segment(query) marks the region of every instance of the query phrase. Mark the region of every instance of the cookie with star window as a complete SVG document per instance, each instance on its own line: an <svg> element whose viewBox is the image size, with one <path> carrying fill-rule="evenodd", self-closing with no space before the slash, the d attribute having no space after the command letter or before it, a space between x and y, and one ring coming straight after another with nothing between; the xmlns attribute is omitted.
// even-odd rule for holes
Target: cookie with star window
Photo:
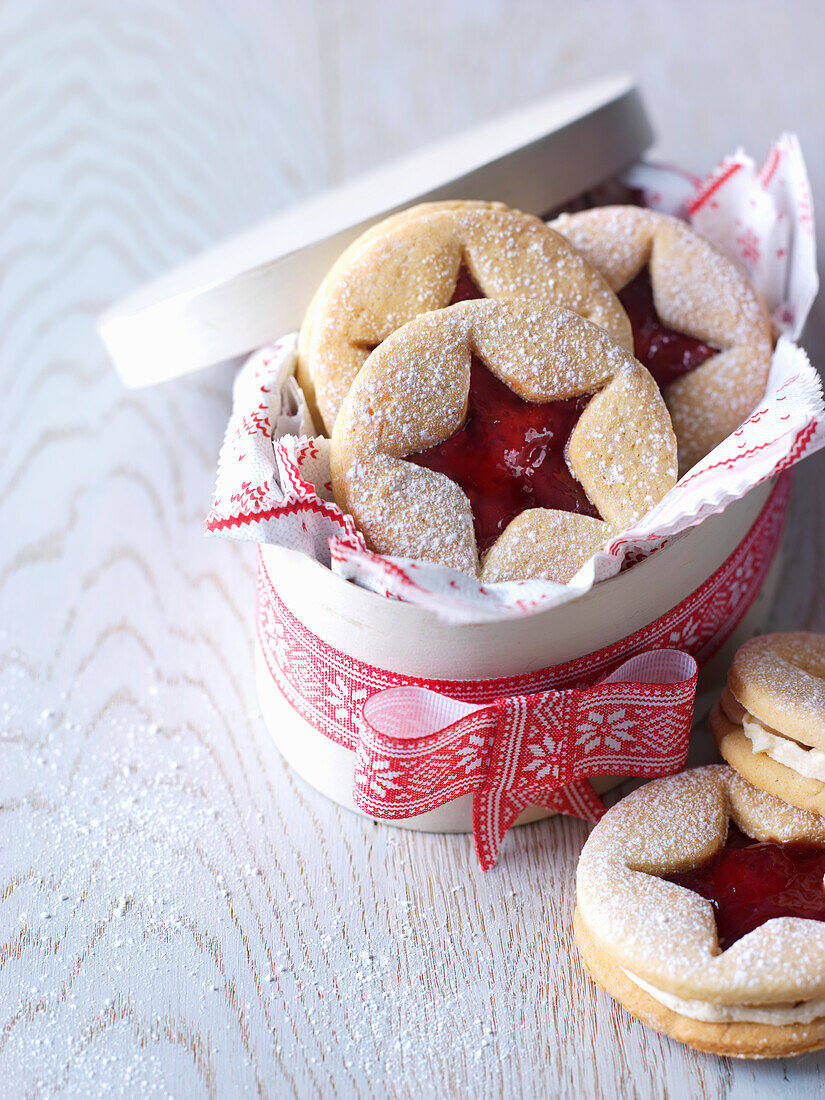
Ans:
<svg viewBox="0 0 825 1100"><path fill-rule="evenodd" d="M540 578L565 583L611 536L641 518L676 482L676 441L664 401L646 369L595 325L571 311L524 299L467 301L421 315L392 334L373 351L351 385L335 425L331 445L332 484L338 505L353 517L372 551L439 563L491 582Z"/></svg>
<svg viewBox="0 0 825 1100"><path fill-rule="evenodd" d="M825 1048L825 818L796 808L752 786L727 765L700 768L646 784L608 811L587 839L578 864L575 937L583 962L598 986L646 1025L701 1051L740 1058L782 1057Z"/></svg>
<svg viewBox="0 0 825 1100"><path fill-rule="evenodd" d="M681 220L649 209L626 205L602 207L561 216L550 224L603 273L627 311L633 330L635 356L648 368L664 392L678 441L680 472L688 470L741 425L764 395L772 352L772 329L765 305L742 269Z"/></svg>
<svg viewBox="0 0 825 1100"><path fill-rule="evenodd" d="M359 237L339 258L320 286L306 314L299 337L298 379L326 429L330 433L350 384L372 350L397 329L420 314L468 299L521 297L571 309L595 323L628 350L632 350L632 335L626 313L604 277L563 238L538 218L510 208L501 203L457 200L421 204L385 219Z"/></svg>

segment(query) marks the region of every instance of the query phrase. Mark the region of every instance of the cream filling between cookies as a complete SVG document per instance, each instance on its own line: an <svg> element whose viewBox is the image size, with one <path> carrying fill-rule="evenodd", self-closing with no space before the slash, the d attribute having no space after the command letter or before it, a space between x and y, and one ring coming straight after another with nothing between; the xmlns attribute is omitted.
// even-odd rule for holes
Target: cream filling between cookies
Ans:
<svg viewBox="0 0 825 1100"><path fill-rule="evenodd" d="M703 1022L720 1023L749 1022L777 1026L806 1024L825 1016L825 997L807 1001L769 1005L722 1005L698 1000L682 999L653 986L623 967L622 972L636 985L664 1006L680 1015Z"/></svg>
<svg viewBox="0 0 825 1100"><path fill-rule="evenodd" d="M746 711L741 722L745 735L751 743L754 753L760 753L789 768L801 776L825 782L825 753L820 750L802 745L763 723Z"/></svg>

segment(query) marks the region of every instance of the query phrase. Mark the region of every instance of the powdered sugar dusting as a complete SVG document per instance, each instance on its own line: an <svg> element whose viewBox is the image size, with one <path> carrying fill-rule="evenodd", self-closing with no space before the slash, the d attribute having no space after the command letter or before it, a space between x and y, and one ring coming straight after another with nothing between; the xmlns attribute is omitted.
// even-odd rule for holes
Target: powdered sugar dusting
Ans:
<svg viewBox="0 0 825 1100"><path fill-rule="evenodd" d="M563 213L549 226L568 239L585 258L601 271L614 291L619 291L637 275L647 261L651 247L650 234L645 231L646 211L635 206L607 206L573 214Z"/></svg>
<svg viewBox="0 0 825 1100"><path fill-rule="evenodd" d="M825 996L825 927L819 922L790 918L774 919L749 933L723 953L718 953L712 906L700 896L656 876L702 863L724 843L728 817L754 839L786 841L802 838L825 844L825 818L796 809L750 786L737 772L727 766L712 766L648 784L612 808L591 834L582 852L577 875L577 903L582 918L602 949L619 964L659 989L680 997L720 1004L773 1004Z"/></svg>
<svg viewBox="0 0 825 1100"><path fill-rule="evenodd" d="M737 701L749 712L768 725L812 747L825 750L825 635L802 632L764 635L750 640L738 651L729 672L730 689Z"/></svg>
<svg viewBox="0 0 825 1100"><path fill-rule="evenodd" d="M568 445L568 464L608 523L581 523L583 518L560 512L546 521L534 515L518 525L481 575L499 580L538 576L557 581L568 580L609 537L614 527L638 519L676 483L675 440L664 404L646 370L595 326L573 312L514 298L506 301L473 300L421 316L389 337L371 356L354 381L337 422L332 443L332 478L339 504L354 517L371 550L438 562L477 575L479 566L472 529L472 515L466 495L448 477L397 461L452 436L466 416L471 356L476 354L499 379L528 401L543 402L599 391L582 415Z"/></svg>
<svg viewBox="0 0 825 1100"><path fill-rule="evenodd" d="M353 461L343 475L347 496L360 528L370 546L378 552L435 562L474 575L478 573L478 560L471 508L466 496L458 485L442 474L381 454L376 454Z"/></svg>
<svg viewBox="0 0 825 1100"><path fill-rule="evenodd" d="M680 220L652 210L629 206L612 206L564 215L552 223L603 273L614 290L622 290L646 264L649 269L656 311L666 325L721 349L721 353L667 387L666 397L679 443L681 469L689 469L740 424L752 410L765 391L772 347L770 322L764 306L743 270Z"/></svg>
<svg viewBox="0 0 825 1100"><path fill-rule="evenodd" d="M539 219L499 204L475 202L422 203L371 228L342 255L329 273L308 310L301 333L301 355L304 372L311 380L325 424L331 429L351 382L371 351L397 329L421 313L445 307L450 301L460 267L464 265L483 294L489 298L527 297L548 304L565 306L592 320L627 349L633 348L630 327L623 308L599 272Z"/></svg>
<svg viewBox="0 0 825 1100"><path fill-rule="evenodd" d="M541 579L565 583L570 580L587 560L604 545L611 532L610 525L588 516L541 509L529 509L513 519L485 556L480 578L486 583L518 580L528 575Z"/></svg>

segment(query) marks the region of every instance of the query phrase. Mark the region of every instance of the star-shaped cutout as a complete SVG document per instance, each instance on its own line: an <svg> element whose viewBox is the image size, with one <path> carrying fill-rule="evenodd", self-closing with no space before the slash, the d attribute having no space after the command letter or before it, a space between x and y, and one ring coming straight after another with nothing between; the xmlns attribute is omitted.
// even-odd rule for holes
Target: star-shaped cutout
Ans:
<svg viewBox="0 0 825 1100"><path fill-rule="evenodd" d="M474 281L465 265L462 264L459 269L456 283L450 300L449 305L453 305L460 302L485 298L486 296L480 289Z"/></svg>
<svg viewBox="0 0 825 1100"><path fill-rule="evenodd" d="M672 382L693 370L711 357L718 353L719 349L668 327L660 319L655 308L649 271L646 266L618 295L629 317L634 337L634 352L637 359L645 365L661 389L665 389Z"/></svg>
<svg viewBox="0 0 825 1100"><path fill-rule="evenodd" d="M707 862L693 869L661 876L668 881L690 889L713 903L719 947L723 951L754 929L776 917L797 917L825 921L825 847L809 842L757 842L743 833L730 821L725 845Z"/></svg>
<svg viewBox="0 0 825 1100"><path fill-rule="evenodd" d="M472 356L467 415L463 427L450 438L420 453L408 456L409 461L447 475L463 489L470 501L479 553L488 550L511 520L528 508L543 507L569 511L599 517L578 481L571 475L564 458L564 449L570 434L591 395L540 405L523 400L490 372L479 358ZM462 264L450 304L485 297Z"/></svg>
<svg viewBox="0 0 825 1100"><path fill-rule="evenodd" d="M476 356L472 358L467 417L463 426L452 437L420 453L408 456L409 461L444 474L460 486L471 502L478 552L485 553L515 516L530 508L540 507L601 517L568 467L564 455L568 439L591 395L539 405L525 401L497 379ZM656 313L649 274L646 267L619 295L631 321L636 355L663 388L717 353L717 349L665 326ZM463 264L459 270L450 304L485 297Z"/></svg>

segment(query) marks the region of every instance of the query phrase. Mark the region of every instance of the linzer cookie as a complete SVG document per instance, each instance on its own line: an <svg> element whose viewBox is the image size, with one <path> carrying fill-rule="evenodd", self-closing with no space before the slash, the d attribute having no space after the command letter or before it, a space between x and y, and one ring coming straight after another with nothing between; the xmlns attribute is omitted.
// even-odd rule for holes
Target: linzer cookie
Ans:
<svg viewBox="0 0 825 1100"><path fill-rule="evenodd" d="M331 447L331 478L338 505L353 517L371 550L435 562L493 582L539 577L565 583L614 534L644 515L676 482L676 443L668 413L655 383L644 367L596 326L570 311L522 299L469 301L419 316L386 339L370 356L350 388L336 424Z"/></svg>
<svg viewBox="0 0 825 1100"><path fill-rule="evenodd" d="M730 434L749 416L765 392L772 350L771 326L764 304L738 265L677 218L629 205L604 207L558 217L551 225L567 237L586 258L603 273L626 307L633 328L635 353L663 388L678 441L680 471L689 469Z"/></svg>
<svg viewBox="0 0 825 1100"><path fill-rule="evenodd" d="M825 1046L825 820L755 789L730 767L713 766L654 781L624 799L604 816L584 845L577 872L576 941L585 964L596 983L643 1023L701 1051L744 1058L766 1058L799 1054Z"/></svg>
<svg viewBox="0 0 825 1100"><path fill-rule="evenodd" d="M722 756L752 784L802 809L825 814L825 635L798 632L766 635L752 639L739 649L729 670L727 687L710 716L710 725Z"/></svg>
<svg viewBox="0 0 825 1100"><path fill-rule="evenodd" d="M362 235L341 256L322 283L307 312L299 338L299 379L329 433L352 381L372 350L393 332L418 315L468 298L529 298L574 310L603 328L615 340L632 351L632 337L626 313L605 280L568 242L537 218L493 202L453 201L421 204L382 221Z"/></svg>

